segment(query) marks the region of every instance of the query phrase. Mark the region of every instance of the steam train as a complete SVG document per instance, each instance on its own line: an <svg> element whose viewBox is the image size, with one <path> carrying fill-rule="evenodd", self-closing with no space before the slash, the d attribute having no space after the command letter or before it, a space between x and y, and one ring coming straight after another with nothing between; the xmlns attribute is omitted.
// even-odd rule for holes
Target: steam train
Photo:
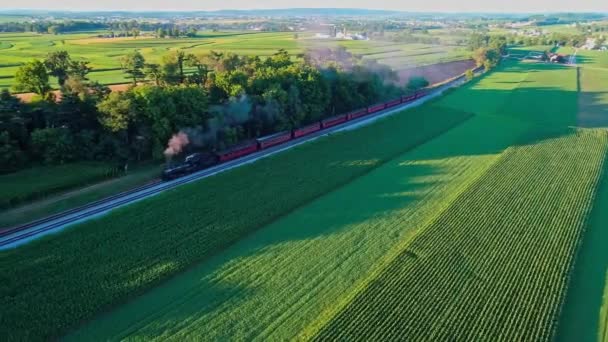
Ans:
<svg viewBox="0 0 608 342"><path fill-rule="evenodd" d="M162 173L162 179L166 181L178 178L210 167L215 165L237 159L255 152L279 145L340 124L382 111L395 106L413 101L427 95L427 91L423 91L410 95L404 96L382 103L366 107L358 110L328 118L303 127L287 131L277 133L238 144L222 151L216 152L195 153L187 156L184 162L179 164L166 167Z"/></svg>

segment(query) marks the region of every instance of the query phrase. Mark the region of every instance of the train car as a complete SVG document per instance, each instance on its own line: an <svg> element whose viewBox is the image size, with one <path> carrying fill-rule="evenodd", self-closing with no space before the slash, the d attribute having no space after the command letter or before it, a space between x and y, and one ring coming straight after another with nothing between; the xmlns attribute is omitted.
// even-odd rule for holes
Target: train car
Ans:
<svg viewBox="0 0 608 342"><path fill-rule="evenodd" d="M404 96L406 95L402 96L402 103L406 103L412 101L416 99L416 94L412 94L414 95Z"/></svg>
<svg viewBox="0 0 608 342"><path fill-rule="evenodd" d="M322 123L318 122L298 129L293 130L293 138L298 138L315 132L321 130L321 124Z"/></svg>
<svg viewBox="0 0 608 342"><path fill-rule="evenodd" d="M423 91L421 92L420 92L416 94L416 98L421 98L427 95L427 93Z"/></svg>
<svg viewBox="0 0 608 342"><path fill-rule="evenodd" d="M347 114L347 120L352 120L358 118L359 118L368 114L367 108L366 108L351 112Z"/></svg>
<svg viewBox="0 0 608 342"><path fill-rule="evenodd" d="M260 150L268 148L282 143L288 141L292 139L292 135L290 131L286 131L278 133L256 139L258 146Z"/></svg>
<svg viewBox="0 0 608 342"><path fill-rule="evenodd" d="M321 121L321 125L323 129L335 126L345 122L349 119L348 118L346 114L342 114L344 115L340 115L329 118Z"/></svg>
<svg viewBox="0 0 608 342"><path fill-rule="evenodd" d="M397 98L389 101L385 103L386 108L388 108L396 106L402 103L402 102L401 98Z"/></svg>
<svg viewBox="0 0 608 342"><path fill-rule="evenodd" d="M252 140L229 148L220 152L217 152L218 159L220 162L224 162L236 159L243 156L250 154L258 150L258 144L256 140Z"/></svg>
<svg viewBox="0 0 608 342"><path fill-rule="evenodd" d="M386 107L385 103L383 103L381 104L373 105L368 107L367 110L369 114L374 113L385 109Z"/></svg>

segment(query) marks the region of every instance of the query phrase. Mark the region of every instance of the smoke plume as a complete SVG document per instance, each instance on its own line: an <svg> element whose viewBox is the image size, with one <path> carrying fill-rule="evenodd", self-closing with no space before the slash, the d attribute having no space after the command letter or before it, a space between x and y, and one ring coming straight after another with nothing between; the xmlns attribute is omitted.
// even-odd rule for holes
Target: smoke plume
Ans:
<svg viewBox="0 0 608 342"><path fill-rule="evenodd" d="M172 136L168 143L168 146L164 153L167 158L170 158L182 152L183 148L187 146L190 142L187 134L181 131L180 132Z"/></svg>

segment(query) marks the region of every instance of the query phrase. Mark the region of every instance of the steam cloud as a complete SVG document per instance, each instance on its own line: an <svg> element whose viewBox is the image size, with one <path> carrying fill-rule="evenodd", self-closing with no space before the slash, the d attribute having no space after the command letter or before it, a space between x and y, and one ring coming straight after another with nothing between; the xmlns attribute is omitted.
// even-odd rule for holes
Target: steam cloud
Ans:
<svg viewBox="0 0 608 342"><path fill-rule="evenodd" d="M167 149L163 152L168 159L182 152L183 148L187 146L190 142L187 134L181 131L176 134L169 140Z"/></svg>

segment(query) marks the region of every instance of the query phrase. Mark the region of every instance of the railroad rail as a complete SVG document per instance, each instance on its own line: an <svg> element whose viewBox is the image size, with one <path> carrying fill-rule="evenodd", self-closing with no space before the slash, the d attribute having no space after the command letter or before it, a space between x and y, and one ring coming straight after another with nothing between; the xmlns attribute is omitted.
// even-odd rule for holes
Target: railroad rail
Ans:
<svg viewBox="0 0 608 342"><path fill-rule="evenodd" d="M168 182L162 182L158 181L136 188L75 208L38 220L16 227L0 230L0 250L14 248L40 237L57 232L67 227L105 214L115 209L153 196L168 190L209 177L216 174L241 166L283 151L299 145L339 131L350 130L370 123L408 108L420 105L425 102L442 94L446 89L458 86L464 82L465 78L463 74L434 88L424 97L371 114L338 124L330 128L297 138L283 144L277 145L191 174ZM476 72L480 72L479 68Z"/></svg>

